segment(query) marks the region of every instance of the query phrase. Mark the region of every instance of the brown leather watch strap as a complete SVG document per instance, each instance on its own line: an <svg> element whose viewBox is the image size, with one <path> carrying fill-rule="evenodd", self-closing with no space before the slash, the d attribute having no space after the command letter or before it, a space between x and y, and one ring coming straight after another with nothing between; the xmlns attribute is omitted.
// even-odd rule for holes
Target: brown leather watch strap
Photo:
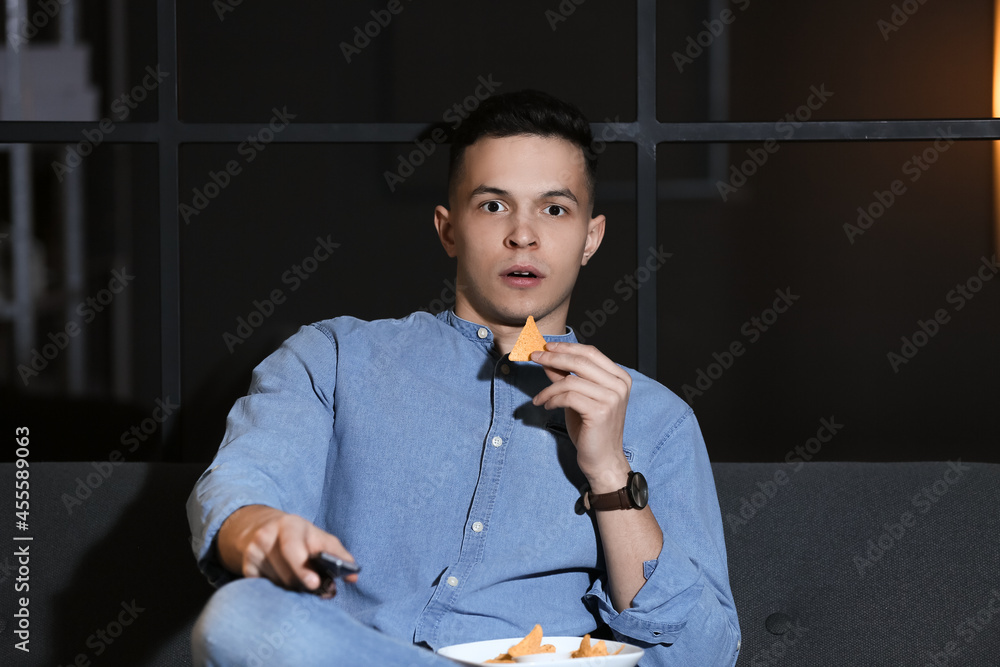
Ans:
<svg viewBox="0 0 1000 667"><path fill-rule="evenodd" d="M629 471L626 486L614 492L602 494L594 494L588 488L583 495L583 503L586 509L603 510L638 509L644 509L648 502L648 486L642 474L635 471Z"/></svg>
<svg viewBox="0 0 1000 667"><path fill-rule="evenodd" d="M626 486L614 492L602 494L594 494L589 490L585 495L584 500L584 504L587 509L592 509L602 511L607 510L630 509L632 506L629 499L628 492L628 487Z"/></svg>

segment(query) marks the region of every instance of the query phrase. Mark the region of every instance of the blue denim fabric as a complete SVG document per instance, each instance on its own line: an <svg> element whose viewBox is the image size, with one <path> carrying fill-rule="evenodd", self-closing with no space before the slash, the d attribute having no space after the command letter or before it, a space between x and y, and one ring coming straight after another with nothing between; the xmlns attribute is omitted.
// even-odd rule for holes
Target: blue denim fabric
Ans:
<svg viewBox="0 0 1000 667"><path fill-rule="evenodd" d="M625 457L649 480L651 506L665 539L658 559L644 563L647 580L630 608L618 614L611 604L595 520L578 503L585 479L576 464L575 449L565 430L564 411L533 406L530 399L550 381L534 362L511 362L494 349L492 331L446 311L435 316L421 311L401 320L362 321L346 316L303 327L255 369L249 393L231 409L223 445L187 501L193 548L200 568L217 587L235 578L218 563L213 540L224 518L244 504L262 504L300 515L338 537L364 568L356 585L342 583L332 602L359 622L399 640L438 647L457 643L523 635L539 622L547 635L581 635L606 622L617 638L648 649L642 665L733 665L741 635L729 584L721 517L711 470L701 433L691 409L665 387L628 368L633 381L624 434ZM548 341L576 341L573 331Z"/></svg>
<svg viewBox="0 0 1000 667"><path fill-rule="evenodd" d="M192 656L195 667L377 667L455 667L455 663L425 648L391 637L361 624L338 606L311 594L290 592L262 578L247 578L230 582L213 595L192 631Z"/></svg>

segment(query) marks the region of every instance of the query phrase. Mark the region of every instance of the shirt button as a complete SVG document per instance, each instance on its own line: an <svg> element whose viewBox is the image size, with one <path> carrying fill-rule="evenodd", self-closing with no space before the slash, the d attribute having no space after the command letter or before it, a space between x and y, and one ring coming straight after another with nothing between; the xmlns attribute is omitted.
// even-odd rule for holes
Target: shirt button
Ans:
<svg viewBox="0 0 1000 667"><path fill-rule="evenodd" d="M494 436L492 439L492 444L494 447L498 447L502 446L503 442L502 438L498 436Z"/></svg>
<svg viewBox="0 0 1000 667"><path fill-rule="evenodd" d="M454 576L449 576L446 580L446 583L450 586L455 588L458 584L458 578Z"/></svg>
<svg viewBox="0 0 1000 667"><path fill-rule="evenodd" d="M508 375L510 373L510 369L509 365L505 364L501 365L501 370L504 375Z"/></svg>
<svg viewBox="0 0 1000 667"><path fill-rule="evenodd" d="M477 533L479 533L483 531L484 527L483 523L478 521L475 521L472 526L472 530Z"/></svg>
<svg viewBox="0 0 1000 667"><path fill-rule="evenodd" d="M480 339L484 339L488 336L489 332L488 331L485 327L480 327L477 333L477 334Z"/></svg>

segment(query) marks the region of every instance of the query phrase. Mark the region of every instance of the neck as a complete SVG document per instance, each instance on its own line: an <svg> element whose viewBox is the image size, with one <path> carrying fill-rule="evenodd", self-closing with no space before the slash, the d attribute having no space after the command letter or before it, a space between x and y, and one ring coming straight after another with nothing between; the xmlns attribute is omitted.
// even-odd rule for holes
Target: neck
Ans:
<svg viewBox="0 0 1000 667"><path fill-rule="evenodd" d="M489 315L475 308L461 294L457 296L454 311L457 316L466 320L487 326L493 333L495 346L501 355L509 353L512 349L523 328L529 314L535 317L536 326L543 335L562 335L567 333L566 320L569 302L561 304L548 313L540 313L526 312L522 315L505 315L494 311Z"/></svg>

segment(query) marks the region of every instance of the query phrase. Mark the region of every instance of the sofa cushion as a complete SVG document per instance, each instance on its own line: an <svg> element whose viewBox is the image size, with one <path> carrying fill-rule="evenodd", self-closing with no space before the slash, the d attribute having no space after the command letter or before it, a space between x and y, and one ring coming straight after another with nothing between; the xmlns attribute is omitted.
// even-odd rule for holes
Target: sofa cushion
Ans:
<svg viewBox="0 0 1000 667"><path fill-rule="evenodd" d="M30 510L27 531L17 531L9 514L0 533L5 546L0 557L0 584L4 591L0 635L0 665L71 665L82 655L78 664L191 665L189 630L212 590L196 567L189 544L185 502L205 464L122 463L117 466L107 463L32 463L29 468ZM29 598L30 642L28 655L14 648L17 600L21 595ZM28 592L13 591L19 565L13 551L25 545L29 551ZM15 464L4 462L2 479L9 490L14 486ZM14 534L33 537L32 541L14 542Z"/></svg>
<svg viewBox="0 0 1000 667"><path fill-rule="evenodd" d="M754 667L769 665L1000 665L1000 464L928 463L826 463L717 464L713 465L725 528L731 583L744 637L739 664Z"/></svg>

